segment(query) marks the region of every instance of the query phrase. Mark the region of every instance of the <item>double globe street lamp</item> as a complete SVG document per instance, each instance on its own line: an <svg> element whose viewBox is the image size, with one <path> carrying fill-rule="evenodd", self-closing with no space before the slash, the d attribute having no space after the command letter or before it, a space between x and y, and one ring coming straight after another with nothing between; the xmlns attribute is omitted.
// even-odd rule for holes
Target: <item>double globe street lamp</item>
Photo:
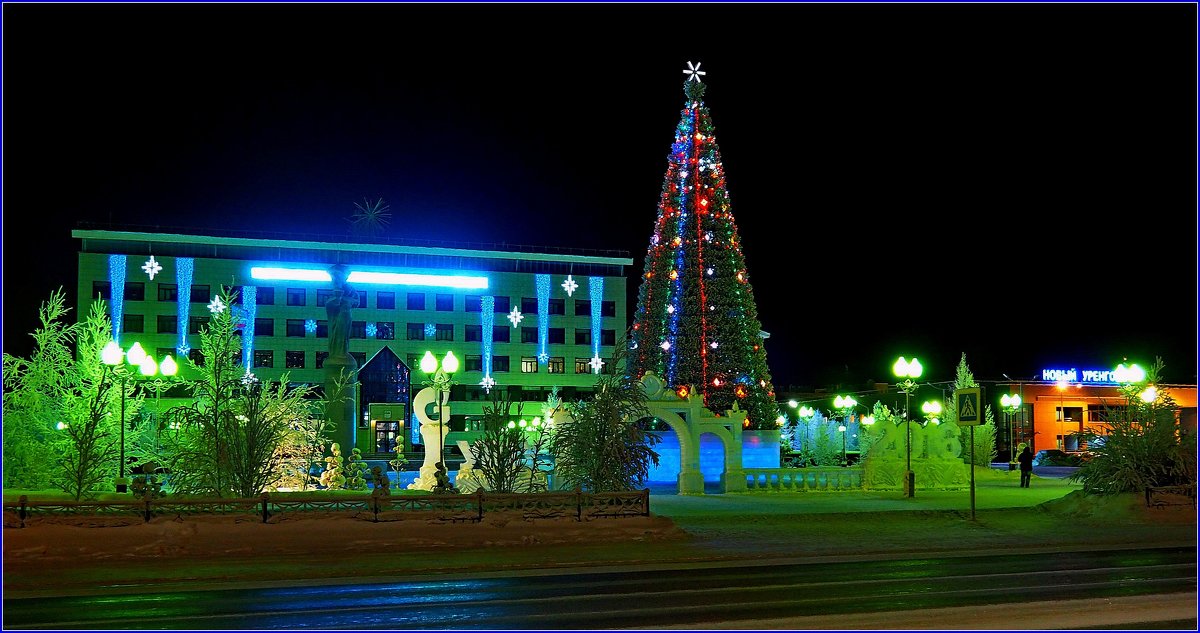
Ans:
<svg viewBox="0 0 1200 633"><path fill-rule="evenodd" d="M1015 463L1015 457L1013 454L1013 441L1012 416L1021 408L1021 397L1016 394L1004 394L1001 398L1001 406L1006 415L1009 439L1009 450L1010 464Z"/></svg>
<svg viewBox="0 0 1200 633"><path fill-rule="evenodd" d="M903 496L909 498L914 497L915 487L915 476L911 466L911 432L909 410L909 396L917 387L915 380L923 374L923 368L919 361L914 357L910 363L902 356L893 364L893 374L902 379L898 384L898 389L905 394L906 456L906 465Z"/></svg>
<svg viewBox="0 0 1200 633"><path fill-rule="evenodd" d="M841 435L842 443L842 455L841 466L848 466L846 450L846 443L845 432L850 420L850 416L858 403L852 396L845 396L845 397L838 395L834 401L834 406L838 411L843 419L843 423L839 424L838 430Z"/></svg>
<svg viewBox="0 0 1200 633"><path fill-rule="evenodd" d="M456 384L452 379L453 374L459 370L459 362L452 351L448 351L440 364L431 351L426 351L420 363L421 371L427 374L432 374L423 384L434 388L437 407L437 418L439 430L439 462L444 451L445 431L445 425L442 420L442 410L443 394L449 391L450 387Z"/></svg>
<svg viewBox="0 0 1200 633"><path fill-rule="evenodd" d="M123 360L138 367L141 376L152 377L159 373L160 367L153 357L147 354L139 343L135 342L128 352L123 351L117 341L110 341L101 352L101 361L107 366L113 367L115 373L121 378L121 411L120 428L119 471L116 487L118 493L127 492L127 482L125 478L125 451L126 401L128 373L123 367ZM161 367L162 374L168 377L175 376L178 368L174 360L169 355L164 358ZM156 407L161 384L156 382Z"/></svg>

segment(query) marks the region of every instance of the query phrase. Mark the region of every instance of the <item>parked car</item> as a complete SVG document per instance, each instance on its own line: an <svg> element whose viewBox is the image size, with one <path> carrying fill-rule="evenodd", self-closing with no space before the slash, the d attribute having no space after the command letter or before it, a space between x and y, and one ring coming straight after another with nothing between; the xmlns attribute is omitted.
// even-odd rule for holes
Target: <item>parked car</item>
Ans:
<svg viewBox="0 0 1200 633"><path fill-rule="evenodd" d="M1079 454L1067 453L1063 451L1055 449L1046 449L1037 451L1032 460L1032 465L1036 467L1041 466L1070 467L1076 467L1081 466L1086 459L1085 455Z"/></svg>

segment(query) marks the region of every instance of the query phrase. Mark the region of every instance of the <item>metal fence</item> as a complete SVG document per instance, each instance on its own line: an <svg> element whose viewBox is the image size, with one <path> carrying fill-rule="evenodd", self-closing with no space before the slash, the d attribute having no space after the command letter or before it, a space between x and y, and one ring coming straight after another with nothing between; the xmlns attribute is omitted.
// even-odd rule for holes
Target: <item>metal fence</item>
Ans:
<svg viewBox="0 0 1200 633"><path fill-rule="evenodd" d="M5 513L14 512L22 528L29 517L75 515L98 516L141 516L146 523L158 515L177 517L217 514L242 514L260 517L265 524L274 516L292 513L319 512L352 512L356 515L367 514L375 522L393 512L426 512L441 520L480 522L487 512L520 512L524 518L548 518L571 517L578 521L609 517L650 516L649 488L638 491L589 493L583 491L532 493L488 493L482 490L470 495L457 494L330 496L318 494L299 496L291 495L272 498L268 492L257 498L225 499L145 498L115 501L31 501L23 494L17 502L4 502Z"/></svg>

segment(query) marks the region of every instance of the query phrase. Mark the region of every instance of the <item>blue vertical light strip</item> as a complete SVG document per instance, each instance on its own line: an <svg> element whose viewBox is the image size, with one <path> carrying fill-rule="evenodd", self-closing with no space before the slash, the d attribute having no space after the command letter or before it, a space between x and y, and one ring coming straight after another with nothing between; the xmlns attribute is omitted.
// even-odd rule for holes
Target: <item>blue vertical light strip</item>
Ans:
<svg viewBox="0 0 1200 633"><path fill-rule="evenodd" d="M243 360L246 372L251 372L253 365L253 358L256 311L256 286L244 286L242 291L241 302L246 321L243 331Z"/></svg>
<svg viewBox="0 0 1200 633"><path fill-rule="evenodd" d="M187 357L190 351L187 339L189 327L190 293L193 278L194 262L193 258L176 258L177 309L177 328L179 339L177 351L181 357Z"/></svg>
<svg viewBox="0 0 1200 633"><path fill-rule="evenodd" d="M123 307L126 264L126 255L110 255L108 264L109 268L110 297L113 340L120 344L120 335L123 328Z"/></svg>
<svg viewBox="0 0 1200 633"><path fill-rule="evenodd" d="M668 301L671 311L668 317L668 331L667 340L670 344L670 348L667 352L667 368L666 381L668 385L675 386L677 377L676 368L680 347L678 343L678 326L682 311L684 264L684 233L687 215L689 187L687 181L690 171L688 167L688 158L693 153L694 141L694 109L688 107L683 125L683 151L679 171L679 202L675 234L679 241L675 245L675 256L674 271L676 276L671 285L672 289Z"/></svg>
<svg viewBox="0 0 1200 633"><path fill-rule="evenodd" d="M481 310L482 366L485 380L491 377L494 329L494 296L481 296L480 301Z"/></svg>
<svg viewBox="0 0 1200 633"><path fill-rule="evenodd" d="M602 305L604 281L603 277L593 276L589 278L589 292L591 308L591 323L592 337L593 357L596 358L600 356L600 341Z"/></svg>
<svg viewBox="0 0 1200 633"><path fill-rule="evenodd" d="M535 278L538 306L538 341L539 347L538 360L540 364L548 364L548 322L549 318L548 307L551 281L549 274L538 274Z"/></svg>

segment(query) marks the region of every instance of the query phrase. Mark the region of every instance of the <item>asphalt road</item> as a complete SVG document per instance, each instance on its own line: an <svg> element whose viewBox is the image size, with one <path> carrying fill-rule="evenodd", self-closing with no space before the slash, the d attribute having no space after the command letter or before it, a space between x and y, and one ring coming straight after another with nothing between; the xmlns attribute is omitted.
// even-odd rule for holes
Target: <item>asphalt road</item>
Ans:
<svg viewBox="0 0 1200 633"><path fill-rule="evenodd" d="M551 629L664 628L764 628L765 623L801 623L794 628L991 628L971 626L970 615L990 608L1006 616L1007 628L1019 627L1011 614L1027 611L1023 603L1089 600L1122 601L1153 600L1168 593L1191 604L1184 615L1154 607L1123 610L1130 623L1183 622L1193 629L1197 580L1196 548L1181 548L898 559L870 561L808 563L732 562L578 571L531 571L509 574L493 573L467 577L425 577L394 582L312 583L301 586L247 587L158 592L153 586L109 588L84 595L4 598L4 628L139 629ZM930 615L965 608L964 615L928 624ZM921 614L928 623L906 627L898 614ZM1073 628L1097 622L1064 622L1061 628Z"/></svg>

